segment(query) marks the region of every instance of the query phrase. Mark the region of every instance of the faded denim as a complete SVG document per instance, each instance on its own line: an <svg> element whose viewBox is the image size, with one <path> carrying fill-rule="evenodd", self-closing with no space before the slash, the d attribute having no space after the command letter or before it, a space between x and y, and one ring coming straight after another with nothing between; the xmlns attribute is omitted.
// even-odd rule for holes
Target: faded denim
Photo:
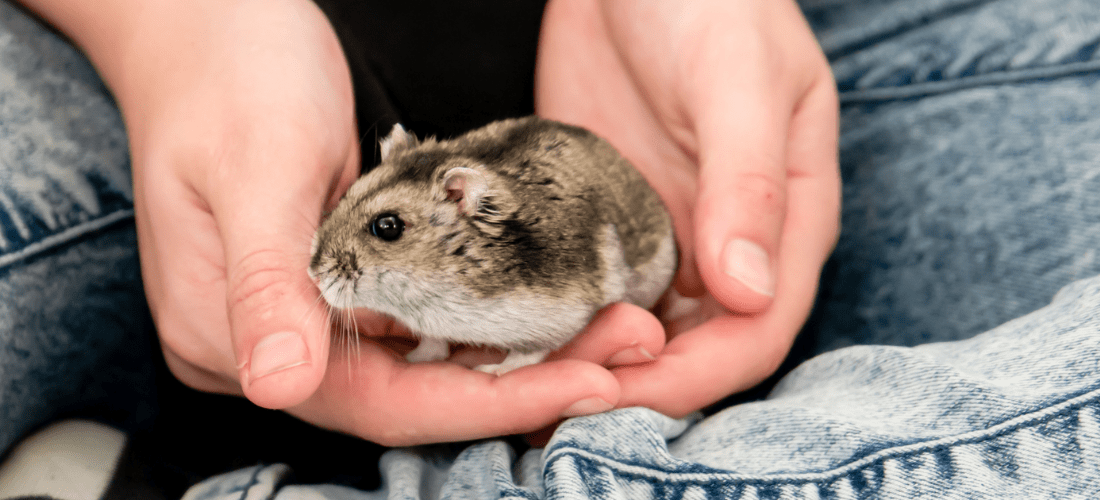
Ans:
<svg viewBox="0 0 1100 500"><path fill-rule="evenodd" d="M636 408L569 420L556 433L544 450L533 450L518 459L502 440L477 443L451 458L428 449L388 451L382 460L384 489L365 493L337 486L280 486L288 470L282 465L258 466L217 477L191 489L187 499L274 498L278 499L553 498L642 499L646 498L935 499L1049 499L1095 498L1100 489L1100 281L1095 278L1066 287L1051 306L968 340L907 347L857 346L820 355L789 374L765 401L733 406L704 420L673 420L646 409Z"/></svg>
<svg viewBox="0 0 1100 500"><path fill-rule="evenodd" d="M119 112L88 61L75 49L7 3L0 3L0 453L24 432L74 410L120 425L149 415L151 361L150 323L141 284L134 225L128 147Z"/></svg>
<svg viewBox="0 0 1100 500"><path fill-rule="evenodd" d="M260 466L215 478L189 492L192 499L237 498L245 492L282 499L469 498L726 498L853 499L1098 498L1100 492L1100 277L1100 203L1100 11L1092 0L805 0L801 3L832 64L842 101L841 169L844 182L843 230L837 250L826 268L819 304L806 333L816 356L787 375L765 400L733 406L705 419L672 420L646 409L629 409L566 421L546 447L517 457L506 443L495 440L476 443L453 457L432 448L389 451L382 461L383 489L365 493L335 486L282 485L283 466Z"/></svg>
<svg viewBox="0 0 1100 500"><path fill-rule="evenodd" d="M366 492L335 485L295 485L285 465L261 465L212 478L189 491L190 499L571 498L1100 498L1100 277L1100 91L1100 11L1091 0L806 0L801 3L832 63L842 101L841 167L844 180L843 230L836 253L827 266L817 309L805 333L815 356L787 375L765 400L732 406L710 417L674 420L642 408L568 420L545 447L519 455L502 439L477 442L454 454L439 446L391 450L382 458L383 489ZM0 446L80 394L68 380L85 380L141 328L143 309L135 251L124 135L118 116L93 72L69 47L0 3L0 307Z"/></svg>

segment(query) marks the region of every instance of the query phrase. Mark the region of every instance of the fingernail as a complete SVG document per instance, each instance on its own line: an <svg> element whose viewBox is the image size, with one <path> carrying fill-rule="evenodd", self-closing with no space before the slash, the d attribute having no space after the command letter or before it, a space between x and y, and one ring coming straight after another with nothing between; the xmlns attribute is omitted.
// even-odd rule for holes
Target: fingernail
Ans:
<svg viewBox="0 0 1100 500"><path fill-rule="evenodd" d="M613 405L598 397L593 397L581 400L575 403L562 412L561 417L568 418L595 414L604 412L612 409Z"/></svg>
<svg viewBox="0 0 1100 500"><path fill-rule="evenodd" d="M303 338L299 333L287 331L272 334L262 339L253 349L250 364L250 380L255 380L271 374L297 366L309 363L309 353Z"/></svg>
<svg viewBox="0 0 1100 500"><path fill-rule="evenodd" d="M767 253L759 246L745 239L734 239L726 245L723 256L723 266L725 273L758 293L769 296L774 296L775 282L771 272Z"/></svg>
<svg viewBox="0 0 1100 500"><path fill-rule="evenodd" d="M621 350L609 358L606 363L607 366L622 366L650 362L657 359L643 347L639 345Z"/></svg>

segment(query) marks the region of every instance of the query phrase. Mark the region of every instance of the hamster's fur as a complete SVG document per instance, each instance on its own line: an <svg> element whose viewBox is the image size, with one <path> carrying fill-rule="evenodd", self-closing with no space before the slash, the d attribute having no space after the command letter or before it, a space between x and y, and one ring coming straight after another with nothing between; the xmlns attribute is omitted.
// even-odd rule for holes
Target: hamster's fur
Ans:
<svg viewBox="0 0 1100 500"><path fill-rule="evenodd" d="M419 140L398 125L381 143L382 164L357 180L315 234L309 272L328 303L337 308L363 307L394 317L421 337L420 345L406 357L411 361L440 360L449 356L449 342L504 348L509 354L500 365L483 365L477 369L498 374L537 362L572 339L603 306L622 300L650 309L669 286L678 260L671 220L660 199L643 178L610 144L584 129L532 116L495 122L451 140Z"/></svg>

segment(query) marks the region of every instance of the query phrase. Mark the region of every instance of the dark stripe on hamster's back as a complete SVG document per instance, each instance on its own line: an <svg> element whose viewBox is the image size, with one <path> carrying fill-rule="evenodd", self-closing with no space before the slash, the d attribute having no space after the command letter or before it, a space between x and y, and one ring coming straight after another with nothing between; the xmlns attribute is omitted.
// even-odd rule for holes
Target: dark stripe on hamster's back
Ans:
<svg viewBox="0 0 1100 500"><path fill-rule="evenodd" d="M539 145L539 138L549 132L559 132L573 139L584 141L589 141L595 138L595 134L584 128L550 120L538 119L525 122L511 130L508 135L508 139L521 143L533 148ZM547 151L554 149L562 145L563 141L559 139L546 146Z"/></svg>
<svg viewBox="0 0 1100 500"><path fill-rule="evenodd" d="M488 139L483 139L470 143L471 150L470 155L477 160L487 163L501 163L511 160L515 160L526 152L537 147L539 142L539 133L547 129L553 123L531 118L522 119L516 124L510 127L499 137Z"/></svg>
<svg viewBox="0 0 1100 500"><path fill-rule="evenodd" d="M522 120L504 131L499 137L483 138L467 143L468 153L472 159L492 168L496 172L507 176L524 183L546 186L554 183L545 174L554 167L541 161L533 161L543 151L543 141L555 131L562 131L572 136L589 138L593 136L582 129L562 125L552 121L531 118ZM545 149L549 151L561 146L566 141L551 135L552 141Z"/></svg>
<svg viewBox="0 0 1100 500"><path fill-rule="evenodd" d="M482 291L493 294L510 289L517 284L528 286L569 281L569 276L584 275L594 275L598 270L598 255L587 244L589 234L585 231L563 234L547 232L543 214L528 207L523 207L506 219L494 221L480 220L475 226L483 224L498 227L498 237L482 232L484 246L497 258L510 263L503 271L506 279L499 282L482 286ZM549 290L552 294L562 291Z"/></svg>
<svg viewBox="0 0 1100 500"><path fill-rule="evenodd" d="M559 122L544 120L541 123L548 129L554 129L564 133L572 138L589 140L596 137L594 133L584 128Z"/></svg>
<svg viewBox="0 0 1100 500"><path fill-rule="evenodd" d="M435 150L415 152L397 162L398 168L393 176L379 183L371 189L361 194L355 205L356 206L374 198L377 194L393 188L398 185L407 183L420 184L428 184L432 182L434 173L439 166L451 156L446 152Z"/></svg>
<svg viewBox="0 0 1100 500"><path fill-rule="evenodd" d="M398 171L395 180L422 183L428 183L432 181L432 177L438 167L448 159L451 155L446 152L438 150L428 150L411 153L408 158L404 158L400 163L402 168Z"/></svg>
<svg viewBox="0 0 1100 500"><path fill-rule="evenodd" d="M493 139L483 139L473 143L469 144L470 148L469 155L472 159L484 164L502 164L522 153L522 145L517 144L509 141L505 138L497 138Z"/></svg>
<svg viewBox="0 0 1100 500"><path fill-rule="evenodd" d="M542 120L527 119L521 122L507 131L503 138L504 142L515 147L530 148L533 144L538 142L539 135L551 127L554 123Z"/></svg>
<svg viewBox="0 0 1100 500"><path fill-rule="evenodd" d="M545 235L540 235L532 230L530 223L519 220L514 215L506 219L493 222L479 220L483 224L497 226L501 229L500 236L492 236L482 231L482 236L490 242L486 246L497 248L501 252L512 255L505 260L514 263L506 269L510 274L514 274L522 282L527 285L535 284L541 279L555 272L553 268L556 260L553 254L549 252Z"/></svg>
<svg viewBox="0 0 1100 500"><path fill-rule="evenodd" d="M561 132L576 139L589 139L594 137L592 133L582 128L569 125L558 122L531 117L523 120L504 134L503 141L509 148L525 150L533 150L539 147L541 139L548 136L547 132ZM549 145L548 150L561 145L561 141L559 140Z"/></svg>

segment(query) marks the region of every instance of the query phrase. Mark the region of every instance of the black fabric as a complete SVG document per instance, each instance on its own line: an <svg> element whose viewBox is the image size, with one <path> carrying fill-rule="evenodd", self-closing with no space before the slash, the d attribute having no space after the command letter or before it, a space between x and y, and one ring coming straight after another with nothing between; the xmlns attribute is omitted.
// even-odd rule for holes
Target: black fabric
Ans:
<svg viewBox="0 0 1100 500"><path fill-rule="evenodd" d="M396 122L420 136L450 137L498 119L528 115L534 112L534 71L539 31L545 0L507 0L487 1L465 0L409 1L378 0L314 0L333 24L349 61L353 79L364 161L367 168L377 163L377 138L386 135Z"/></svg>
<svg viewBox="0 0 1100 500"><path fill-rule="evenodd" d="M175 379L162 361L157 372L160 401L159 411L152 424L132 432L103 498L107 500L166 500L180 498L188 488L212 476L259 464L286 463L294 470L294 481L301 483L335 483L370 490L381 486L377 460L386 449L373 443L318 428L281 412L263 409L242 398L202 393L186 387Z"/></svg>

